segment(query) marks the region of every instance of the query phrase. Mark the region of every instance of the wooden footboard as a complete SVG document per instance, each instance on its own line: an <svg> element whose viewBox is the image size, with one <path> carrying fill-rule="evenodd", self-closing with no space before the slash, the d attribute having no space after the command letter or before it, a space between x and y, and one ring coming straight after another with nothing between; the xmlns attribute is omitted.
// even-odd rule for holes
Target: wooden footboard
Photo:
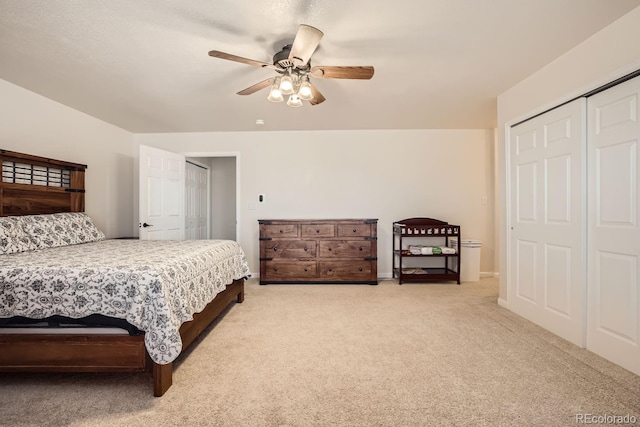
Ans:
<svg viewBox="0 0 640 427"><path fill-rule="evenodd" d="M205 307L203 311L194 315L192 321L184 323L180 329L183 345L183 349L186 349L197 337L229 304L235 300L239 303L244 302L244 280L236 280L230 285L228 285L225 291L217 295L215 299ZM162 396L172 384L172 364L160 365L152 361L152 366L154 389L154 396Z"/></svg>
<svg viewBox="0 0 640 427"><path fill-rule="evenodd" d="M137 372L151 369L153 373L153 386L154 396L162 396L172 384L172 364L160 365L150 361L144 345L144 336L114 335L84 335L0 334L0 372ZM244 301L244 280L240 279L233 282L199 313L195 315L192 321L184 323L180 329L184 350L188 347L203 330L234 300L240 303Z"/></svg>

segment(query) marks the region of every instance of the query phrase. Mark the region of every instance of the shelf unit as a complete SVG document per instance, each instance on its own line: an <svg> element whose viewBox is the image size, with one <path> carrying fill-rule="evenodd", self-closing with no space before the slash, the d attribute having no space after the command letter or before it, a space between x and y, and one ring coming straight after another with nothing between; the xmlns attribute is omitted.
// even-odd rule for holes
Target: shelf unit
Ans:
<svg viewBox="0 0 640 427"><path fill-rule="evenodd" d="M410 218L399 221L393 223L393 278L397 278L400 284L411 282L431 282L456 281L460 285L460 226L434 219L433 218ZM450 237L456 237L457 243L454 254L413 254L409 252L409 246L418 244L436 247L449 247L449 241Z"/></svg>

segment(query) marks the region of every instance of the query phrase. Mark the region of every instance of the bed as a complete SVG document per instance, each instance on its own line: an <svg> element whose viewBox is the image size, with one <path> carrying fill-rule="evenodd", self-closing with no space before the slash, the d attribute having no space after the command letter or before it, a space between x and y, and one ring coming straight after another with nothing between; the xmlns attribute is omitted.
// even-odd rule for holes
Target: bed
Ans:
<svg viewBox="0 0 640 427"><path fill-rule="evenodd" d="M132 239L107 239L84 212L84 165L0 150L3 172L0 190L0 329L0 371L77 372L126 372L153 371L153 396L162 396L172 384L172 363L222 311L234 302L242 303L244 296L244 281L249 275L245 256L237 242L218 240L168 241L143 241Z"/></svg>

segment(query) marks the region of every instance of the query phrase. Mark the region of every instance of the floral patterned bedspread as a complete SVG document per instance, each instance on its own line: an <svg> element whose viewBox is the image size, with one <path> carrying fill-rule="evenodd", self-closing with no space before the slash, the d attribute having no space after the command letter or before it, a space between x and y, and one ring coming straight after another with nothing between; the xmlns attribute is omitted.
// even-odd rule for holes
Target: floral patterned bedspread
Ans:
<svg viewBox="0 0 640 427"><path fill-rule="evenodd" d="M170 363L180 354L182 345L179 329L182 323L190 320L233 281L250 275L245 255L239 244L235 241L219 240L151 241L141 240L105 240L94 242L18 253L0 256L0 318L19 316L40 319L54 315L76 318L99 314L125 320L145 333L145 345L153 361L160 364Z"/></svg>

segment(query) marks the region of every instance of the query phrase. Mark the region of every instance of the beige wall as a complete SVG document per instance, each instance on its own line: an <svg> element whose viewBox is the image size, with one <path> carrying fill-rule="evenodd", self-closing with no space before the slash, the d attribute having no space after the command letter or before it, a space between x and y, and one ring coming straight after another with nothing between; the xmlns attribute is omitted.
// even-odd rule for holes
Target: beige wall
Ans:
<svg viewBox="0 0 640 427"><path fill-rule="evenodd" d="M466 238L483 240L481 272L494 273L494 136L492 130L463 130L272 132L136 135L9 83L0 79L0 148L88 164L86 210L109 238L135 234L137 221L137 144L141 143L184 153L236 153L240 177L239 241L245 247L253 271L258 271L257 218L375 217L379 219L379 270L382 276L391 276L391 222L413 216L429 216L461 225ZM248 210L249 202L257 202L258 193L266 194L266 201L255 210Z"/></svg>
<svg viewBox="0 0 640 427"><path fill-rule="evenodd" d="M505 148L507 143L508 129L510 125L596 88L640 68L640 8L636 8L621 18L498 97L498 171L500 207L499 218L500 303L507 304L507 246L508 232L507 209L507 181Z"/></svg>
<svg viewBox="0 0 640 427"><path fill-rule="evenodd" d="M54 158L88 165L86 176L86 210L92 217L100 229L109 237L130 236L133 219L132 194L133 166L132 149L133 137L131 133L2 80L0 80L0 148L35 155Z"/></svg>
<svg viewBox="0 0 640 427"><path fill-rule="evenodd" d="M494 130L422 130L400 131L382 131L253 132L229 133L139 134L134 137L136 143L183 153L204 153L237 152L240 177L240 235L238 240L246 251L252 272L258 272L258 219L279 218L348 218L371 217L379 219L378 235L379 273L383 278L391 276L391 227L393 221L416 216L428 216L461 225L464 237L483 240L481 271L494 273ZM259 193L266 194L266 202L257 203ZM257 210L249 210L248 205L255 202ZM481 204L485 196L488 203Z"/></svg>

